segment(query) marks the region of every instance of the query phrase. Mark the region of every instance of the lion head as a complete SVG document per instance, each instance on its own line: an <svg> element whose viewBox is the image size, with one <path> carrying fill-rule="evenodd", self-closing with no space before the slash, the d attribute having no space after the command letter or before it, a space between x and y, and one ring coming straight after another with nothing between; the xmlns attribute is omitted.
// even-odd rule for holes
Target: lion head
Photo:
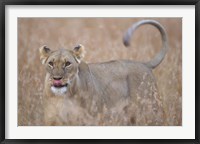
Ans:
<svg viewBox="0 0 200 144"><path fill-rule="evenodd" d="M78 67L85 54L84 46L80 44L77 46L72 50L65 49L61 49L54 51L53 51L49 48L47 46L43 46L39 49L40 55L40 59L42 64L44 65L48 75L48 83L52 92L57 95L63 94L67 92L69 86L73 81L75 77L78 72Z"/></svg>

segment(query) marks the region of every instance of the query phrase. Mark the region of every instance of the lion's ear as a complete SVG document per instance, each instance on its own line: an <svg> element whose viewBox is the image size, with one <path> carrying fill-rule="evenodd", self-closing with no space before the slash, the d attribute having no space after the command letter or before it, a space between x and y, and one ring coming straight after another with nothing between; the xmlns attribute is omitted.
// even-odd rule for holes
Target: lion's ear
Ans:
<svg viewBox="0 0 200 144"><path fill-rule="evenodd" d="M84 57L86 52L84 46L80 44L78 45L75 47L74 46L73 53L73 54L77 62L80 63L81 61Z"/></svg>
<svg viewBox="0 0 200 144"><path fill-rule="evenodd" d="M40 58L42 64L46 64L45 63L51 52L50 48L49 48L45 45L39 48Z"/></svg>

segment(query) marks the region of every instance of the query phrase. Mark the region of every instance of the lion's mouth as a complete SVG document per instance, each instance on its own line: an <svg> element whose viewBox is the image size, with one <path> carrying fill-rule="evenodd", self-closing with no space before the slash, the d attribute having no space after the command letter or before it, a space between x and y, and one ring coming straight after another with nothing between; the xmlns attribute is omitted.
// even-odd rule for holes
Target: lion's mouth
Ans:
<svg viewBox="0 0 200 144"><path fill-rule="evenodd" d="M62 96L67 92L68 88L68 83L64 84L60 81L62 80L54 80L52 85L51 88L52 91L55 95Z"/></svg>
<svg viewBox="0 0 200 144"><path fill-rule="evenodd" d="M68 83L64 84L60 81L62 80L54 80L53 82L53 86L57 88L67 87L68 85Z"/></svg>
<svg viewBox="0 0 200 144"><path fill-rule="evenodd" d="M54 87L57 88L67 87L68 86L67 82L66 84L57 85L53 84Z"/></svg>

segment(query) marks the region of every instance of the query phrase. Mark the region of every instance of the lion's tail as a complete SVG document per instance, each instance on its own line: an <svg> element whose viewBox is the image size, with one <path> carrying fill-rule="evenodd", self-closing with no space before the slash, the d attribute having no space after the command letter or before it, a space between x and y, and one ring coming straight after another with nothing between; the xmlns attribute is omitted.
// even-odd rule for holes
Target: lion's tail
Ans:
<svg viewBox="0 0 200 144"><path fill-rule="evenodd" d="M146 24L150 24L154 26L160 31L162 38L162 46L163 44L161 51L150 61L145 63L148 67L152 68L152 69L156 67L161 63L165 56L168 49L167 38L167 36L165 30L162 26L161 24L156 21L152 20L142 20L132 25L125 34L123 38L123 42L126 47L130 45L130 40L132 35L136 29L142 25Z"/></svg>

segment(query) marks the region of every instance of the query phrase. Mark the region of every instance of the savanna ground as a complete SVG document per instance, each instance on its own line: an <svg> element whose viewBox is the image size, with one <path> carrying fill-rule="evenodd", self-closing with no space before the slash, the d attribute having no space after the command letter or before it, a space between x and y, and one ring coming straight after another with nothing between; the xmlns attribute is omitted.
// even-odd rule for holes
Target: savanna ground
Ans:
<svg viewBox="0 0 200 144"><path fill-rule="evenodd" d="M52 49L65 48L69 48L71 49L76 45L80 43L85 46L87 53L84 60L88 62L102 62L117 59L129 59L139 61L147 61L149 60L158 53L162 44L161 41L160 34L157 29L149 25L143 26L136 31L132 39L132 46L126 49L122 42L122 37L126 30L135 22L142 19L138 18L61 18L19 18L18 21L18 126L44 125L43 118L43 104L44 98L43 94L45 70L40 62L38 48L45 44ZM157 80L159 92L162 98L166 115L166 121L165 125L182 125L182 18L153 18L160 22L165 28L168 35L169 46L169 50L164 60L153 72Z"/></svg>

